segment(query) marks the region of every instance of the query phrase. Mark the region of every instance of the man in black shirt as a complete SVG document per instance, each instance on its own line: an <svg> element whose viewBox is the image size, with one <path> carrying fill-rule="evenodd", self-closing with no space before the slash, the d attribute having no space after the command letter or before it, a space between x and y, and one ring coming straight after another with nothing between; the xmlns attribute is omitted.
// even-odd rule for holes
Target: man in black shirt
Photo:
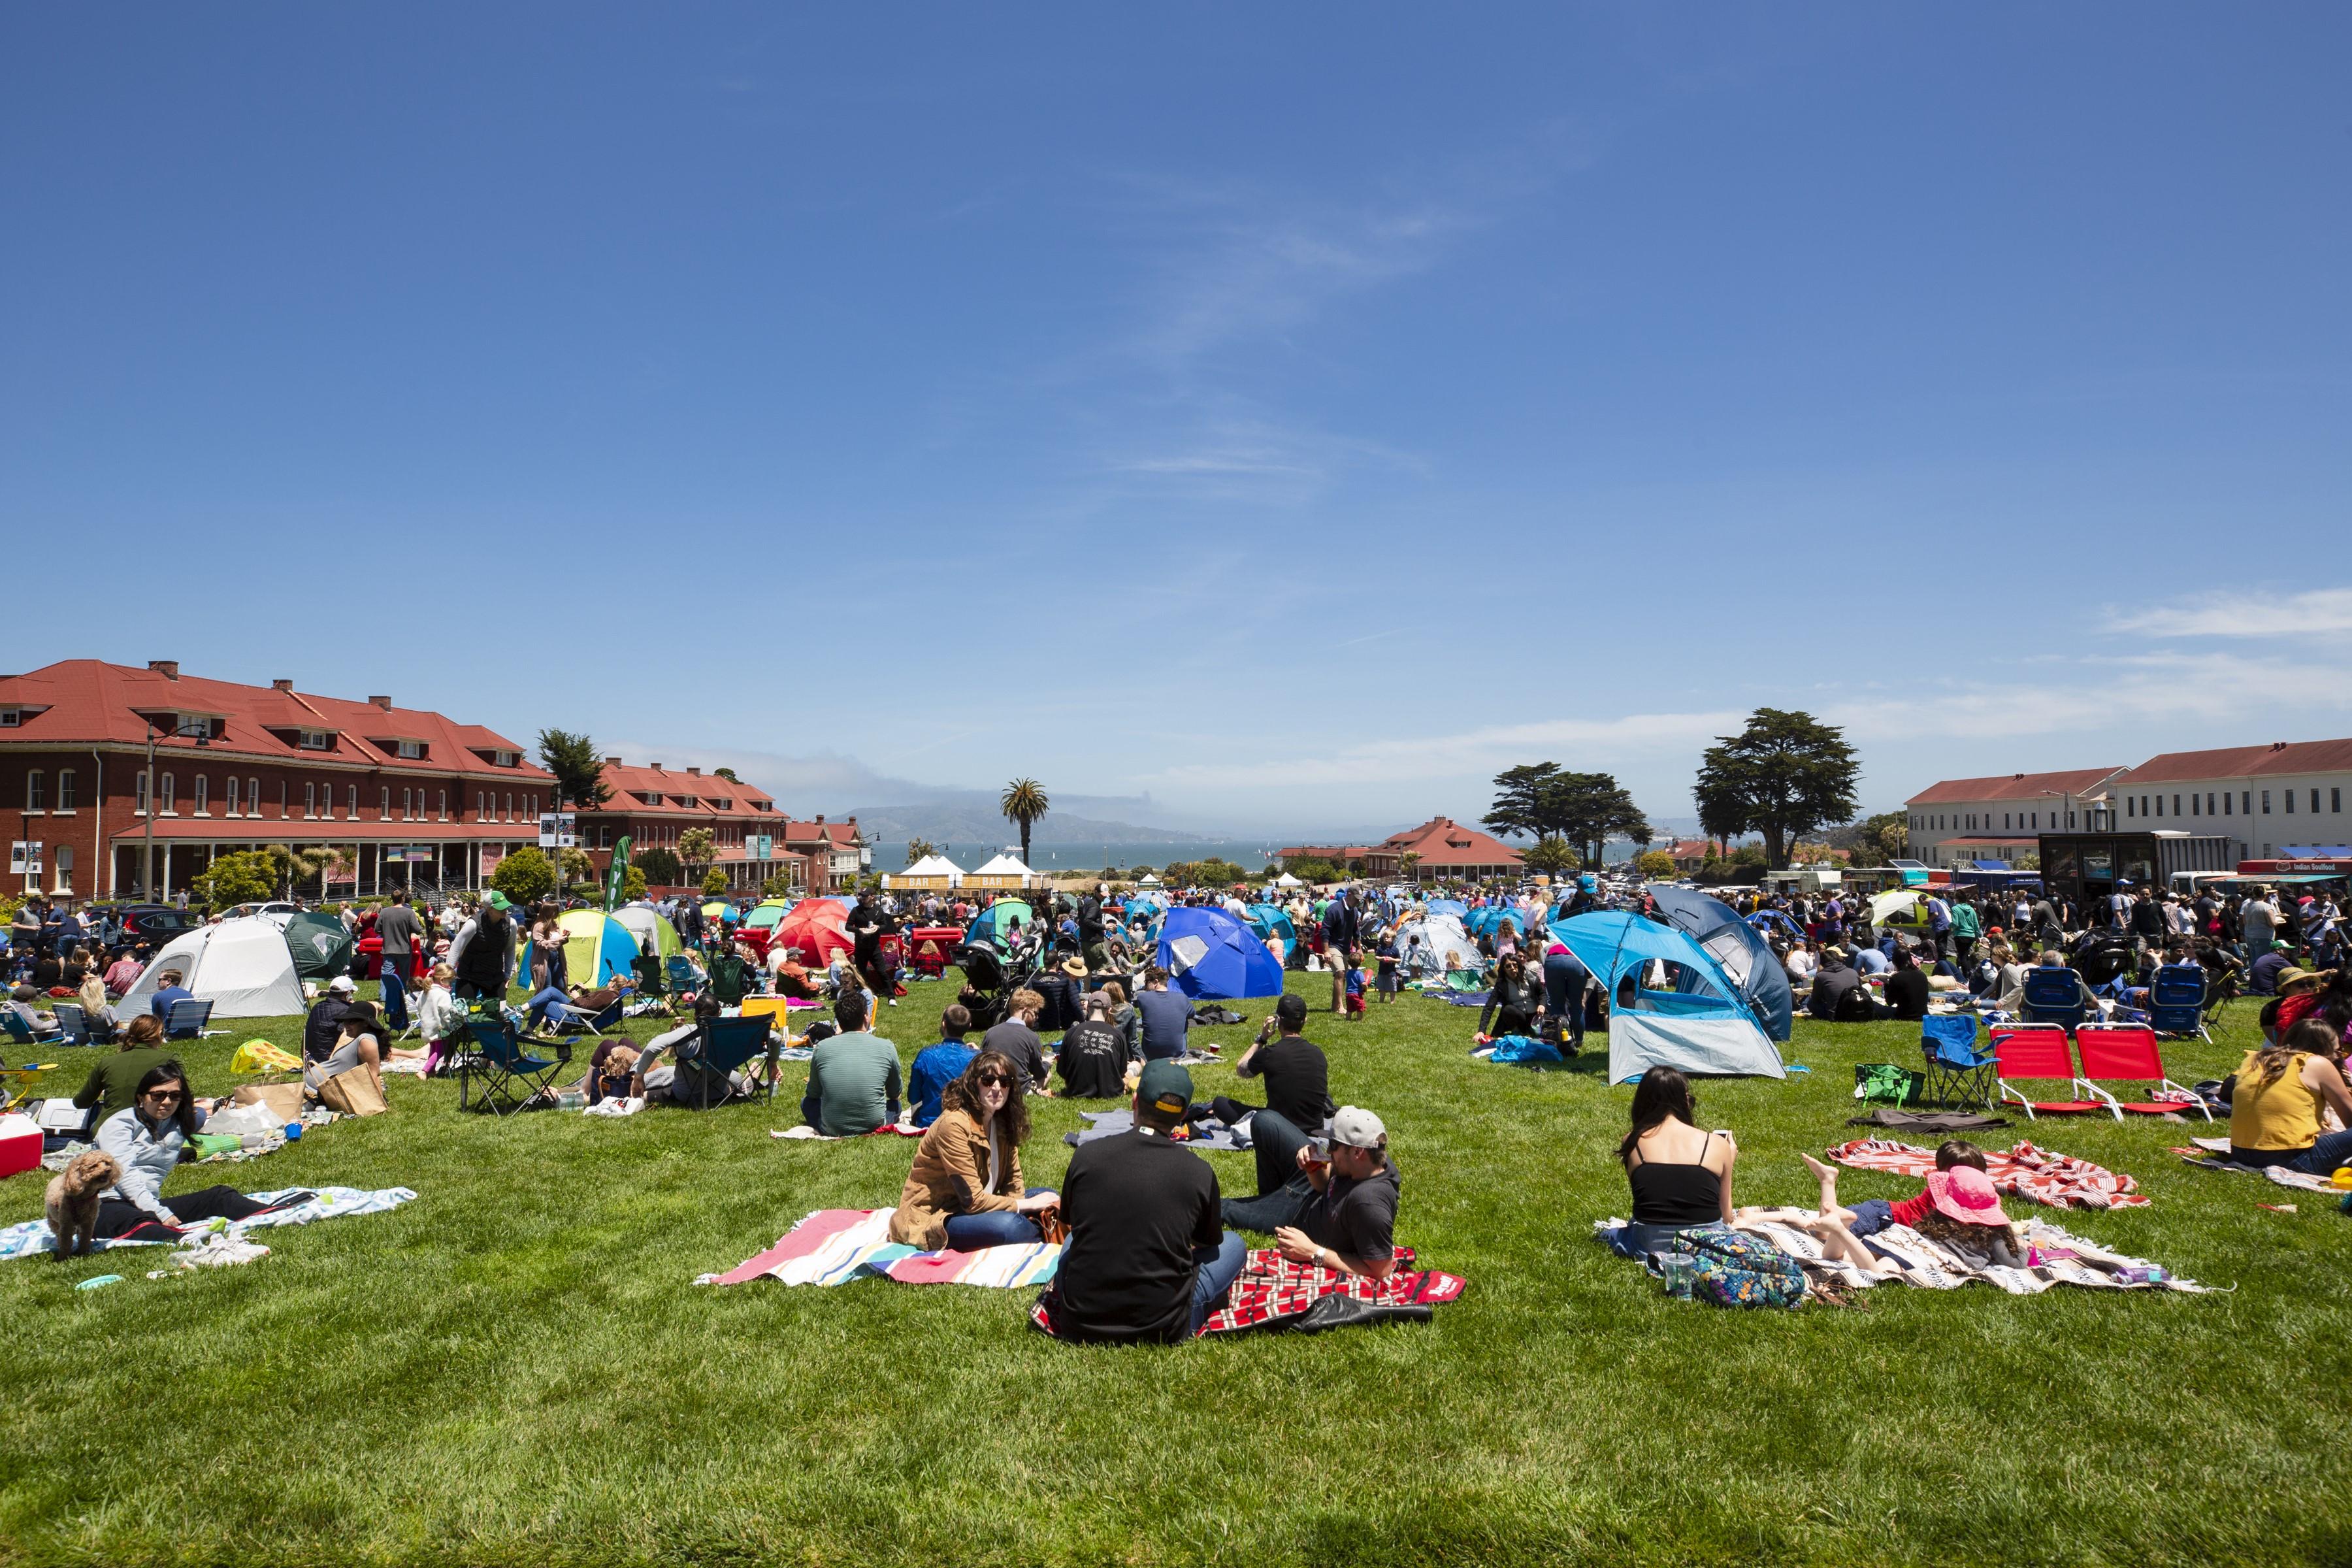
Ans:
<svg viewBox="0 0 2352 1568"><path fill-rule="evenodd" d="M1307 1010L1305 1000L1294 994L1280 997L1274 1015L1264 1020L1256 1040L1235 1065L1238 1077L1265 1077L1268 1103L1263 1110L1220 1095L1211 1104L1215 1115L1231 1124L1251 1116L1260 1194L1272 1193L1293 1176L1292 1153L1283 1139L1301 1140L1323 1128L1335 1107L1328 1093L1328 1064L1323 1050L1302 1037ZM1276 1031L1279 1036L1269 1045L1266 1036Z"/></svg>
<svg viewBox="0 0 2352 1568"><path fill-rule="evenodd" d="M341 1037L341 1026L355 996L355 984L346 975L336 975L330 983L325 992L308 1012L303 1024L303 1055L307 1063L325 1061L337 1049Z"/></svg>
<svg viewBox="0 0 2352 1568"><path fill-rule="evenodd" d="M1244 1243L1220 1225L1218 1180L1208 1163L1168 1137L1188 1112L1192 1088L1190 1074L1171 1061L1147 1063L1133 1102L1135 1130L1080 1145L1069 1163L1061 1191L1061 1208L1072 1232L1045 1306L1060 1338L1118 1342L1180 1342L1194 1334L1241 1271L1247 1255Z"/></svg>
<svg viewBox="0 0 2352 1568"><path fill-rule="evenodd" d="M1222 1206L1225 1223L1237 1228L1271 1234L1286 1258L1373 1279L1385 1278L1394 1268L1393 1233L1400 1177L1388 1155L1386 1129L1375 1113L1354 1107L1342 1107L1332 1118L1328 1163L1317 1157L1316 1145L1284 1124L1272 1131L1288 1164L1297 1172L1281 1188L1247 1200L1227 1200Z"/></svg>
<svg viewBox="0 0 2352 1568"><path fill-rule="evenodd" d="M1884 985L1885 1006L1881 1016L1899 1020L1920 1020L1926 1017L1930 988L1926 973L1918 968L1908 947L1898 945L1893 958L1893 968Z"/></svg>
<svg viewBox="0 0 2352 1568"><path fill-rule="evenodd" d="M1098 992L1087 995L1085 1018L1064 1033L1055 1065L1066 1095L1074 1098L1112 1100L1125 1097L1124 1078L1128 1058L1125 1035L1108 1022L1108 999Z"/></svg>
<svg viewBox="0 0 2352 1568"><path fill-rule="evenodd" d="M895 1006L898 989L895 975L884 973L880 955L880 942L883 936L896 933L898 927L896 921L869 893L861 894L848 922L853 940L853 961L868 989L877 997Z"/></svg>

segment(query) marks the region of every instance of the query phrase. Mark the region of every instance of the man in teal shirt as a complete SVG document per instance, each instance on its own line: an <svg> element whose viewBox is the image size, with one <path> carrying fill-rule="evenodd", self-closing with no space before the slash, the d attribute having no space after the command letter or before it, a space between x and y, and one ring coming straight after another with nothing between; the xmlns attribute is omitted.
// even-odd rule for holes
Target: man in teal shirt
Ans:
<svg viewBox="0 0 2352 1568"><path fill-rule="evenodd" d="M849 990L837 1002L835 1015L842 1031L814 1047L802 1110L806 1123L829 1137L862 1135L896 1122L899 1116L901 1086L899 1063L893 1044L866 1031L869 1006L865 993Z"/></svg>

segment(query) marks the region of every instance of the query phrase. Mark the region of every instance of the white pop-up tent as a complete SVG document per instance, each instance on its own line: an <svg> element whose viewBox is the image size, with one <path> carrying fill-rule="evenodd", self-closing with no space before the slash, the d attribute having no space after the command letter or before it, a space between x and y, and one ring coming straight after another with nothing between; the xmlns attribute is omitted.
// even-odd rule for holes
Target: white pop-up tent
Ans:
<svg viewBox="0 0 2352 1568"><path fill-rule="evenodd" d="M307 1007L286 935L271 919L247 917L192 928L169 942L116 1005L117 1014L126 1018L146 1012L165 970L180 970L183 984L197 999L212 1001L215 1019L298 1016Z"/></svg>
<svg viewBox="0 0 2352 1568"><path fill-rule="evenodd" d="M887 874L882 879L886 887L895 889L947 890L961 887L964 878L963 870L953 862L941 855L932 854L921 858L902 872Z"/></svg>
<svg viewBox="0 0 2352 1568"><path fill-rule="evenodd" d="M1014 890L1026 889L1038 879L1035 873L1015 854L1007 849L966 876L963 886L976 889L999 890Z"/></svg>

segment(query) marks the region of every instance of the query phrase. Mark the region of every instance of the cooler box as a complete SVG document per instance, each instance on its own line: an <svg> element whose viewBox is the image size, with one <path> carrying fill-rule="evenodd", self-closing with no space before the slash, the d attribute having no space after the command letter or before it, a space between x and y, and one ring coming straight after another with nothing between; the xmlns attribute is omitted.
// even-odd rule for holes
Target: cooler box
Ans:
<svg viewBox="0 0 2352 1568"><path fill-rule="evenodd" d="M964 940L964 931L958 927L916 928L907 933L908 955L914 967L926 977L937 978L951 960L954 951Z"/></svg>
<svg viewBox="0 0 2352 1568"><path fill-rule="evenodd" d="M37 1122L29 1116L13 1113L0 1116L0 1179L39 1168L43 1152L43 1136Z"/></svg>

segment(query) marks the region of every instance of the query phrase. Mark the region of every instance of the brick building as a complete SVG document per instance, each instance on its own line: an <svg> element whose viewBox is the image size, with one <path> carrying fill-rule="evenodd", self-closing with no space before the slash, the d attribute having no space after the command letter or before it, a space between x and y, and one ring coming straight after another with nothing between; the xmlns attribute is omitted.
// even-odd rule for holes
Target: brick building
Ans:
<svg viewBox="0 0 2352 1568"><path fill-rule="evenodd" d="M630 837L635 855L656 847L677 851L686 832L698 827L709 829L714 838L714 868L727 875L730 895L757 893L768 879L784 874L801 888L820 889L810 877L809 855L792 851L786 820L769 792L754 784L704 773L697 766L672 771L660 763L628 766L618 757L606 757L601 776L610 796L602 806L576 810L579 841L601 876L608 868L618 839Z"/></svg>
<svg viewBox="0 0 2352 1568"><path fill-rule="evenodd" d="M102 899L185 890L215 856L276 844L335 847L344 854L326 893L362 895L409 885L424 889L478 886L507 851L537 842L537 815L551 803L553 781L509 737L430 711L397 708L388 695L360 701L299 693L289 679L261 688L182 675L176 661L158 660L144 668L70 659L0 679L0 818L12 842L39 842L42 871L12 878L11 887ZM152 816L146 757L154 745ZM142 879L152 844L153 880Z"/></svg>
<svg viewBox="0 0 2352 1568"><path fill-rule="evenodd" d="M1449 817L1436 816L1418 826L1400 832L1373 846L1297 846L1280 849L1277 856L1286 863L1307 858L1326 859L1351 873L1384 879L1404 875L1404 856L1416 855L1411 877L1419 883L1519 877L1525 867L1520 853L1488 834L1461 826Z"/></svg>

